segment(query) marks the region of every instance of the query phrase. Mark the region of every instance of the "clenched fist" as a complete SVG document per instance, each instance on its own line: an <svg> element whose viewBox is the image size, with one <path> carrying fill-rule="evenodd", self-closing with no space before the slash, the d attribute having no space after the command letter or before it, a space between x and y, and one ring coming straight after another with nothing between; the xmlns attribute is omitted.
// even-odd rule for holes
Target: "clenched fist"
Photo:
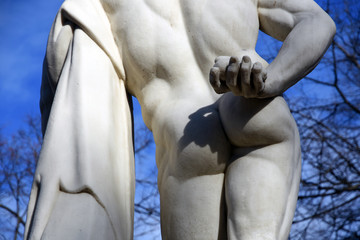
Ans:
<svg viewBox="0 0 360 240"><path fill-rule="evenodd" d="M264 68L261 63L257 62L252 64L250 57L244 56L241 60L236 57L232 57L220 56L215 59L215 63L210 72L210 82L215 92L219 94L231 91L234 95L241 96L248 98L254 98L261 97L261 94L265 87L265 83L267 76L266 70Z"/></svg>

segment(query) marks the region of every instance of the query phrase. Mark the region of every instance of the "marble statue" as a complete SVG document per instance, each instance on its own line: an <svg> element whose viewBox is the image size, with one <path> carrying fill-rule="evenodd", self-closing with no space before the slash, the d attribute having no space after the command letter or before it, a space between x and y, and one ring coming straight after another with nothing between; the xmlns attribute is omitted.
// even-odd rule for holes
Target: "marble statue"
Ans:
<svg viewBox="0 0 360 240"><path fill-rule="evenodd" d="M288 238L298 194L301 163L299 136L296 125L282 94L314 68L330 44L335 33L335 25L326 13L311 0L74 0L66 0L59 11L49 37L44 66L41 94L41 106L44 141L35 176L29 205L25 239L133 239L134 166L132 140L131 95L135 96L140 103L145 124L153 133L156 145L156 158L161 206L161 220L162 238L171 240L204 239L278 240ZM255 48L259 29L284 43L275 59L269 64L256 53Z"/></svg>

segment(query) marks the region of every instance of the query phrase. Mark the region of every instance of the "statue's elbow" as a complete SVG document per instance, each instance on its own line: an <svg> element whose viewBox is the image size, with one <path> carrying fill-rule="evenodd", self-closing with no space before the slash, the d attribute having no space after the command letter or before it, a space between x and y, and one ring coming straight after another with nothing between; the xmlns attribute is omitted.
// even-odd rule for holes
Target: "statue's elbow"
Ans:
<svg viewBox="0 0 360 240"><path fill-rule="evenodd" d="M333 39L336 33L336 25L332 18L328 15L327 16L327 23L330 35L331 35L331 39Z"/></svg>
<svg viewBox="0 0 360 240"><path fill-rule="evenodd" d="M332 41L336 33L336 27L335 23L331 17L326 13L324 12L321 17L321 25L324 29L325 31L323 32L326 32L330 42Z"/></svg>

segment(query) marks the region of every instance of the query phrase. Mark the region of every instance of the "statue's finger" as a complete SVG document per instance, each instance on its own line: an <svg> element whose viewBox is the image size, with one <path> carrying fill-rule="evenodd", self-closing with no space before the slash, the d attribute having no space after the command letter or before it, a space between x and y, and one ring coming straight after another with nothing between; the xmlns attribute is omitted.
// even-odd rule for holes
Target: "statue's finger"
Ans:
<svg viewBox="0 0 360 240"><path fill-rule="evenodd" d="M265 86L263 79L263 73L264 75L262 64L258 62L257 62L253 65L251 78L252 80L252 84L251 84L254 89L254 91L256 95L264 89L264 84Z"/></svg>
<svg viewBox="0 0 360 240"><path fill-rule="evenodd" d="M220 78L220 69L218 67L214 67L210 69L209 81L215 92L219 94L227 92L228 90L225 85L221 83Z"/></svg>
<svg viewBox="0 0 360 240"><path fill-rule="evenodd" d="M212 67L210 70L209 80L211 85L212 85L213 88L217 88L220 87L220 81L219 74L220 76L220 71L218 67Z"/></svg>
<svg viewBox="0 0 360 240"><path fill-rule="evenodd" d="M252 92L250 83L251 71L251 61L250 57L246 56L244 56L241 63L240 70L240 79L239 79L241 83L241 91L243 96L246 97L250 96Z"/></svg>
<svg viewBox="0 0 360 240"><path fill-rule="evenodd" d="M238 58L232 57L231 56L229 63L229 64L226 70L226 84L229 89L233 92L233 94L238 96L241 95L241 87L238 83L238 77L240 65L240 62Z"/></svg>

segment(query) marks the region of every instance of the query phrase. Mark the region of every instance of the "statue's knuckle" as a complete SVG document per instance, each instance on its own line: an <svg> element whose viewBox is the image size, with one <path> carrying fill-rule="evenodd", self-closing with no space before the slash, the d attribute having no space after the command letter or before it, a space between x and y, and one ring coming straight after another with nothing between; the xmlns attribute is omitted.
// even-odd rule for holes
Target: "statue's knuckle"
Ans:
<svg viewBox="0 0 360 240"><path fill-rule="evenodd" d="M227 86L230 88L234 88L236 85L234 81L230 79L229 78L226 82Z"/></svg>
<svg viewBox="0 0 360 240"><path fill-rule="evenodd" d="M242 81L243 86L248 89L249 87L250 89L251 83L250 85L250 81L249 81L243 80L245 81Z"/></svg>

